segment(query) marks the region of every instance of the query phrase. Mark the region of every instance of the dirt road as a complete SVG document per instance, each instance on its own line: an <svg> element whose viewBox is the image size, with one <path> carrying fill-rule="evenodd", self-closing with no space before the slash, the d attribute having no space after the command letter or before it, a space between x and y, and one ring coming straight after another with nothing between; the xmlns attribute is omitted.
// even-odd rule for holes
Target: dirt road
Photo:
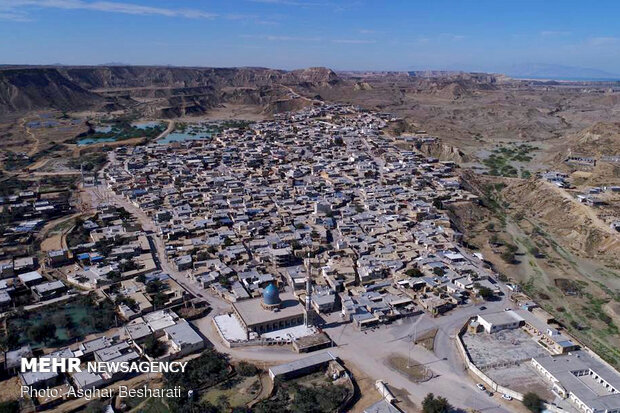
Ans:
<svg viewBox="0 0 620 413"><path fill-rule="evenodd" d="M454 338L458 330L471 316L480 312L477 307L471 306L439 318L426 317L418 324L417 331L420 335L433 329L438 329L435 344L435 353L431 352L420 346L410 346L408 338L412 333L412 326L409 321L364 332L357 331L351 324L339 324L337 313L330 327L324 329L335 341L337 346L329 349L347 364L352 364L372 380L383 379L390 385L408 391L411 402L419 405L428 392L432 392L445 397L456 406L492 412L510 412L498 398L482 397L464 368L454 344ZM160 267L189 292L194 295L206 298L214 310L207 316L193 322L203 335L212 342L217 350L230 354L233 358L253 361L262 368L272 364L291 361L305 356L281 347L250 347L229 349L222 344L213 326L212 319L214 315L230 310L230 305L220 298L214 296L193 282L166 260L165 247L162 239L157 234L158 229L151 219L141 210L101 185L96 190L104 194L103 199L113 202L134 214L145 230L153 232L150 236L155 250L156 260ZM404 376L387 367L385 360L389 355L398 354L407 357L410 350L412 358L427 365L435 373L435 377L426 383L414 384ZM505 305L504 299L488 303L485 312L501 311Z"/></svg>

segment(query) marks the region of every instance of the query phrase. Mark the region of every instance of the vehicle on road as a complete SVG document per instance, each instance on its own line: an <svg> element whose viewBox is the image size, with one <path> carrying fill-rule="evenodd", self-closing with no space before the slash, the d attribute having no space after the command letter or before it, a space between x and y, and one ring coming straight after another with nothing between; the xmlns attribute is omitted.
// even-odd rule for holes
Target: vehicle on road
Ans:
<svg viewBox="0 0 620 413"><path fill-rule="evenodd" d="M478 389L483 391L487 389L485 387L483 384L479 383L476 385Z"/></svg>
<svg viewBox="0 0 620 413"><path fill-rule="evenodd" d="M493 397L494 393L492 391L488 390L487 389L486 393L489 397Z"/></svg>
<svg viewBox="0 0 620 413"><path fill-rule="evenodd" d="M481 310L485 310L488 308L486 306L482 306L478 308Z"/></svg>
<svg viewBox="0 0 620 413"><path fill-rule="evenodd" d="M509 401L513 400L512 399L512 397L506 394L502 394L502 399Z"/></svg>

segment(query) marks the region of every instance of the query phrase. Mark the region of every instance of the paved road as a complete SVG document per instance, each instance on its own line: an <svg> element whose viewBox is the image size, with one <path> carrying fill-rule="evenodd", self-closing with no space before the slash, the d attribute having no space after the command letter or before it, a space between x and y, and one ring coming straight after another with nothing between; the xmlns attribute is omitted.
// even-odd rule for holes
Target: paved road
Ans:
<svg viewBox="0 0 620 413"><path fill-rule="evenodd" d="M323 330L334 340L336 347L330 349L346 363L351 363L373 380L383 379L391 386L405 390L413 402L419 405L428 392L446 397L454 406L491 412L510 412L510 404L503 405L497 394L493 399L477 389L467 372L455 346L455 336L462 325L472 316L480 312L479 307L473 305L466 308L459 308L447 315L436 318L425 316L420 322L417 317L393 325L383 326L371 331L359 332L350 324L339 324L340 318L336 313L326 320L330 324ZM114 203L134 214L146 231L151 232L150 238L155 249L155 257L161 268L193 295L206 298L213 309L212 314L193 322L203 335L212 342L218 351L225 352L235 358L251 360L263 366L290 361L304 356L279 347L273 348L254 347L229 349L222 344L212 324L212 316L231 310L227 302L205 290L188 278L186 273L178 272L166 259L164 242L157 234L157 227L146 213L102 185L95 188L86 188L93 198ZM389 368L386 359L395 354L407 357L411 348L411 359L424 364L434 372L434 377L426 383L415 384L399 373ZM434 354L419 346L409 346L414 323L417 323L417 334L421 335L430 330L438 329ZM498 301L485 303L486 309L482 313L501 311L507 305L504 297Z"/></svg>
<svg viewBox="0 0 620 413"><path fill-rule="evenodd" d="M511 410L502 406L498 396L490 398L475 387L475 383L468 374L455 345L455 337L461 326L472 316L480 312L477 306L462 309L458 309L448 315L433 319L427 315L414 317L399 324L382 326L373 331L365 333L356 331L350 323L324 330L335 340L338 347L333 351L346 362L352 362L366 374L374 379L383 379L390 385L408 391L413 402L419 405L426 394L430 392L446 397L454 406L494 412L506 412ZM416 323L418 336L428 331L438 329L435 341L435 352L430 352L420 346L411 346L411 359L425 365L433 371L435 377L426 383L414 384L397 372L388 367L387 358L393 355L408 357L410 342ZM485 304L487 308L484 312L500 311L506 303L502 300Z"/></svg>

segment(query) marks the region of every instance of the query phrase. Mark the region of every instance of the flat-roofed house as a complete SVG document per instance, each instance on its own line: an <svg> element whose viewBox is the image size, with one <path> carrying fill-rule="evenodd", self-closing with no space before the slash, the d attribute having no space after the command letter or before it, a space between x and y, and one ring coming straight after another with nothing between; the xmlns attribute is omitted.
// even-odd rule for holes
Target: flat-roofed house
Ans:
<svg viewBox="0 0 620 413"><path fill-rule="evenodd" d="M507 329L514 329L518 328L524 324L524 319L513 311L505 311L477 316L477 320L487 333L493 333Z"/></svg>
<svg viewBox="0 0 620 413"><path fill-rule="evenodd" d="M190 324L184 320L174 325L164 329L165 334L171 344L172 350L175 352L174 357L181 357L199 351L205 347L205 343L202 337L194 330Z"/></svg>

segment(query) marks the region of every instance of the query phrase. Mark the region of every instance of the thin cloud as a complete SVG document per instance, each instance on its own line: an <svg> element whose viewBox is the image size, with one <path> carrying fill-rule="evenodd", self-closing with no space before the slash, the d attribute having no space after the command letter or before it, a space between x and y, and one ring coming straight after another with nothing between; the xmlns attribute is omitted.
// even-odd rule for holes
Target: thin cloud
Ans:
<svg viewBox="0 0 620 413"><path fill-rule="evenodd" d="M569 31L557 31L549 30L547 31L543 31L539 34L544 37L561 37L570 36L572 33Z"/></svg>
<svg viewBox="0 0 620 413"><path fill-rule="evenodd" d="M219 15L212 13L197 9L176 9L146 6L130 3L103 1L63 0L0 0L0 16L11 19L28 18L28 13L31 9L36 8L71 10L85 10L114 13L137 15L150 15L170 17L178 17L194 19L213 19Z"/></svg>
<svg viewBox="0 0 620 413"><path fill-rule="evenodd" d="M439 36L440 39L446 39L454 41L462 40L466 38L466 36L464 35L448 33L441 33Z"/></svg>
<svg viewBox="0 0 620 413"><path fill-rule="evenodd" d="M467 38L465 35L454 34L450 33L441 33L437 35L432 35L420 34L415 38L415 42L418 44L436 43L455 42L460 41Z"/></svg>
<svg viewBox="0 0 620 413"><path fill-rule="evenodd" d="M620 38L616 37L595 37L588 39L587 43L593 46L602 46L615 45L619 43L620 43Z"/></svg>
<svg viewBox="0 0 620 413"><path fill-rule="evenodd" d="M317 42L323 40L319 37L304 37L294 36L272 35L259 35L243 34L238 37L249 39L261 39L271 41L282 41L289 42L287 41L309 42Z"/></svg>
<svg viewBox="0 0 620 413"><path fill-rule="evenodd" d="M353 39L352 39L336 39L331 41L334 43L347 44L372 44L377 42L374 40Z"/></svg>
<svg viewBox="0 0 620 413"><path fill-rule="evenodd" d="M307 42L313 42L326 41L338 44L373 44L377 42L375 40L365 39L325 39L321 37L315 36L304 37L302 36L274 35L256 34L258 35L248 34L242 34L238 37L249 39L259 39L271 41L282 41L286 42L290 41Z"/></svg>
<svg viewBox="0 0 620 413"><path fill-rule="evenodd" d="M320 6L325 4L323 3L307 2L303 1L289 0L248 0L255 3L273 4L277 5L296 6L304 7L311 6Z"/></svg>
<svg viewBox="0 0 620 413"><path fill-rule="evenodd" d="M265 36L265 39L271 41L309 41L313 42L322 40L318 37L308 37L286 36L274 36L268 35L270 36Z"/></svg>
<svg viewBox="0 0 620 413"><path fill-rule="evenodd" d="M0 20L8 20L18 22L28 22L32 20L26 15L21 13L16 13L9 11L4 12L0 7Z"/></svg>

